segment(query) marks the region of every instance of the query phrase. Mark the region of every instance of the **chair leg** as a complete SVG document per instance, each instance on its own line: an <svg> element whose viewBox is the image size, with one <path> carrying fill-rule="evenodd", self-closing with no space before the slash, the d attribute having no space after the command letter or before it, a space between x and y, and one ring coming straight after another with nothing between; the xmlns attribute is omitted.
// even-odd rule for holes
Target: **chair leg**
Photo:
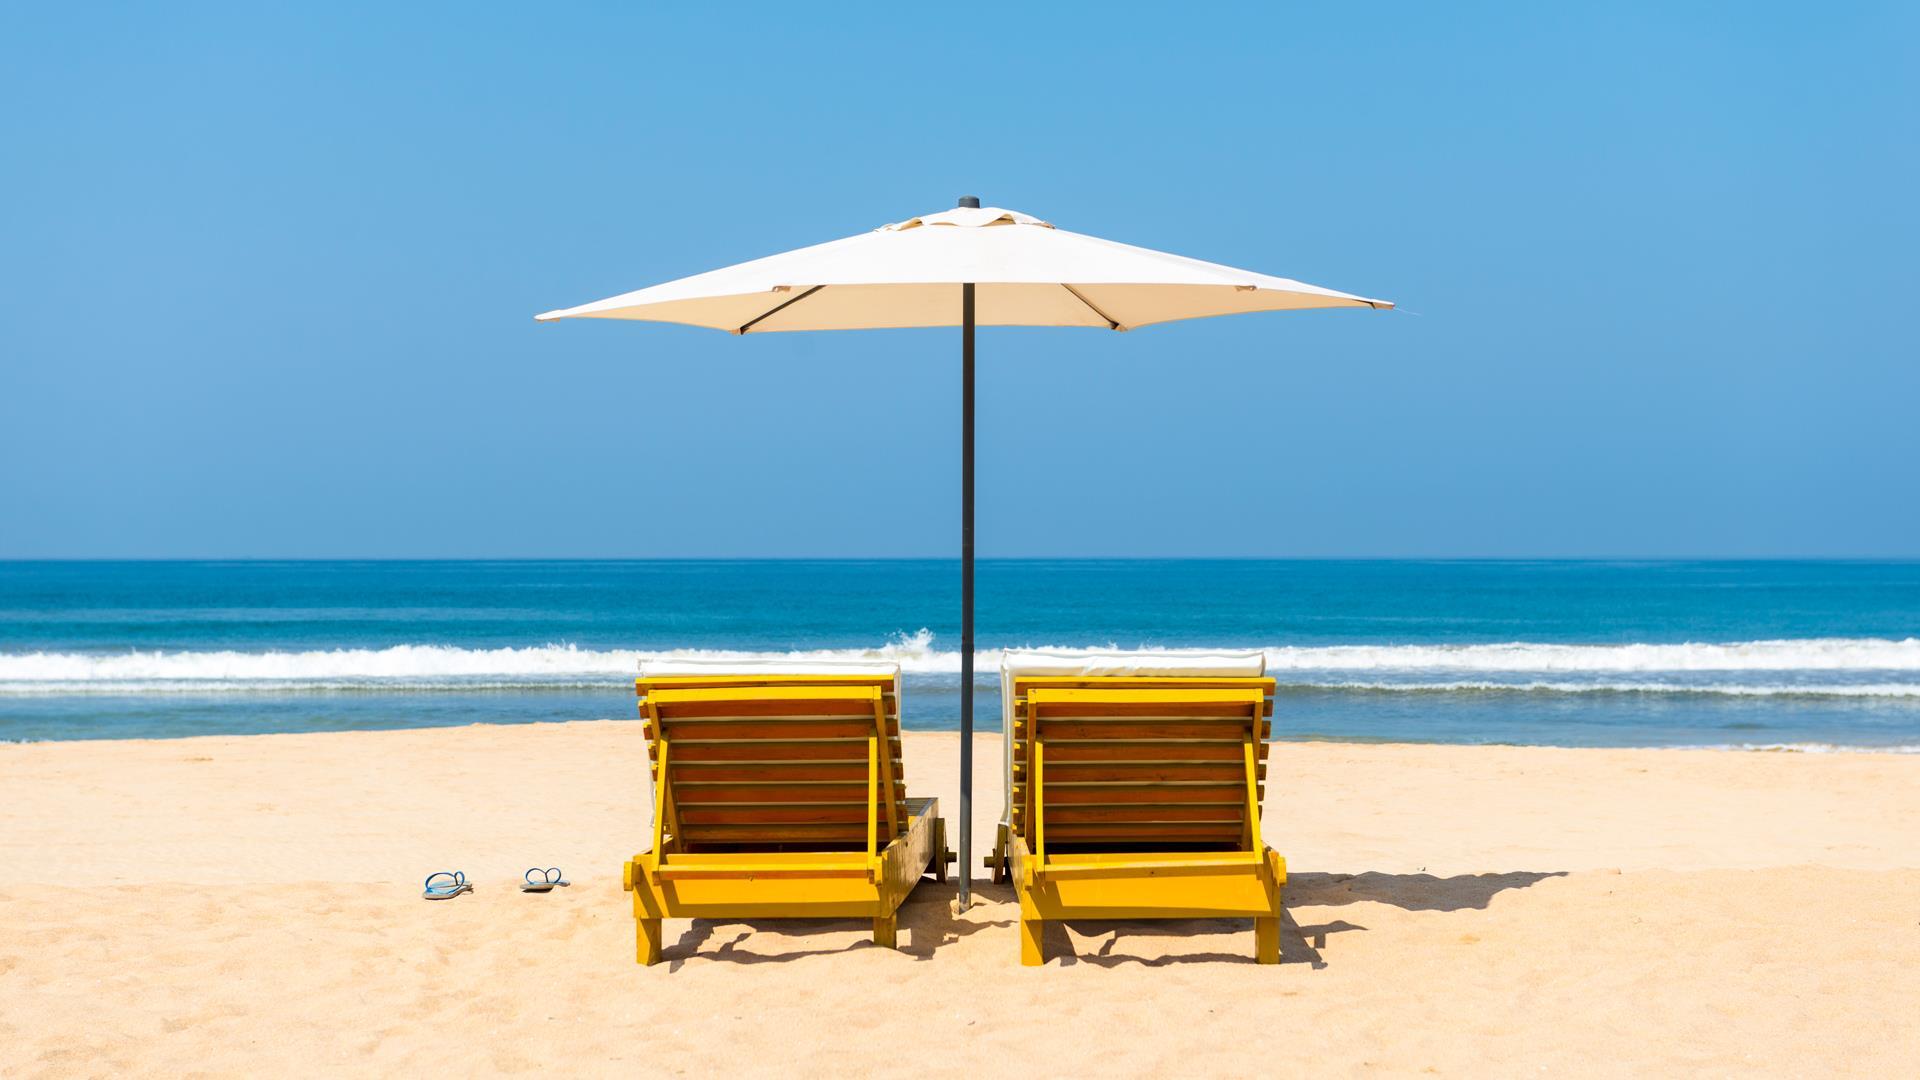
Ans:
<svg viewBox="0 0 1920 1080"><path fill-rule="evenodd" d="M881 916L873 918L873 939L876 945L889 949L897 949L897 915L890 914L886 916Z"/></svg>
<svg viewBox="0 0 1920 1080"><path fill-rule="evenodd" d="M1256 951L1256 962L1260 964L1278 964L1280 960L1280 919L1276 917L1259 917L1254 920Z"/></svg>
<svg viewBox="0 0 1920 1080"><path fill-rule="evenodd" d="M1043 966L1045 959L1042 950L1042 941L1046 922L1040 918L1026 892L1022 890L1020 900L1021 913L1019 923L1020 945L1020 961L1023 966Z"/></svg>
<svg viewBox="0 0 1920 1080"><path fill-rule="evenodd" d="M946 834L946 824L944 819L936 818L933 823L933 857L936 882L947 883L948 877Z"/></svg>
<svg viewBox="0 0 1920 1080"><path fill-rule="evenodd" d="M662 947L662 918L637 918L637 960L639 964L650 966L657 963L661 959Z"/></svg>

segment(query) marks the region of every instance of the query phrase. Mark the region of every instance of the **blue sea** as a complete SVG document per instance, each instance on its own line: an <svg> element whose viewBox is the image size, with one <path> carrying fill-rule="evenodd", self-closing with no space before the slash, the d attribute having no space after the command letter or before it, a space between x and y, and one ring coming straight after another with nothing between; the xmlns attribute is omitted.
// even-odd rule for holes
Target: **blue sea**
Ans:
<svg viewBox="0 0 1920 1080"><path fill-rule="evenodd" d="M1920 562L1140 561L984 561L979 568L977 699L982 728L997 729L996 651L1009 647L1264 650L1280 686L1276 733L1279 738L1561 745L1920 749ZM958 724L958 567L953 561L303 562L0 562L0 741L125 738L632 718L635 665L641 656L890 658L905 669L905 723L926 731Z"/></svg>

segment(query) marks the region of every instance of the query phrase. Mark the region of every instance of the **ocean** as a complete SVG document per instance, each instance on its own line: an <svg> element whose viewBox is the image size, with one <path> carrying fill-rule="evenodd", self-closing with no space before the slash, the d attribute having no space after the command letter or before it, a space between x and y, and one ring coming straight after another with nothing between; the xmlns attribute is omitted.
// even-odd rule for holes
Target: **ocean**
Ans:
<svg viewBox="0 0 1920 1080"><path fill-rule="evenodd" d="M978 715L982 729L998 729L997 650L1010 647L1264 650L1279 685L1276 738L1548 745L1920 750L1920 562L988 560L978 566ZM129 738L633 718L632 678L640 656L886 658L905 670L905 724L917 730L953 730L959 717L958 572L954 561L0 562L0 741Z"/></svg>

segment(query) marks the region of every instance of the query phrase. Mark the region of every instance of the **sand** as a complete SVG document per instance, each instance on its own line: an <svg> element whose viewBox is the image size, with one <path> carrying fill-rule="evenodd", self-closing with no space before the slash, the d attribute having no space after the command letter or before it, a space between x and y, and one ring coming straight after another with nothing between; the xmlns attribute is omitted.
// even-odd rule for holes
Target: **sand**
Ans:
<svg viewBox="0 0 1920 1080"><path fill-rule="evenodd" d="M1077 923L1060 928L1046 968L1019 968L1009 891L981 882L974 910L951 914L952 886L924 885L902 909L902 950L877 950L860 923L669 921L666 963L638 968L619 867L648 834L640 725L604 722L392 732L0 745L0 1075L612 1072L1172 1074L1639 1074L1913 1075L1920 1066L1920 756L1276 744L1266 834L1292 865L1280 967L1254 966L1249 922ZM908 786L955 811L956 736L910 734ZM997 738L981 739L976 835L987 838L999 804ZM438 868L463 869L479 889L448 903L419 900L420 878ZM573 886L538 897L512 887L527 866L562 866Z"/></svg>

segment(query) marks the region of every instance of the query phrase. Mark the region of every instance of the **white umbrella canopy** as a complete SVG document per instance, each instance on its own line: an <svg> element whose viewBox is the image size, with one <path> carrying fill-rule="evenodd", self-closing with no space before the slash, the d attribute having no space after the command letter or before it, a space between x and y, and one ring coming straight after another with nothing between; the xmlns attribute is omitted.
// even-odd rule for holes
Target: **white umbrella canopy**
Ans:
<svg viewBox="0 0 1920 1080"><path fill-rule="evenodd" d="M1124 330L1175 320L1266 311L1341 307L1392 308L1389 302L1070 232L1026 214L998 208L963 207L880 227L870 232L740 264L538 316L540 320L603 318L683 323L736 333L955 326L962 323L962 287L976 283L976 325L1085 327Z"/></svg>
<svg viewBox="0 0 1920 1080"><path fill-rule="evenodd" d="M974 630L974 342L976 325L1089 327L1122 331L1163 322L1230 314L1321 308L1391 309L1393 303L1061 230L1023 212L988 207L969 195L957 209L917 217L868 232L536 316L540 320L599 318L679 323L743 334L791 331L961 326L962 334L960 805L958 899L962 909L970 902Z"/></svg>

